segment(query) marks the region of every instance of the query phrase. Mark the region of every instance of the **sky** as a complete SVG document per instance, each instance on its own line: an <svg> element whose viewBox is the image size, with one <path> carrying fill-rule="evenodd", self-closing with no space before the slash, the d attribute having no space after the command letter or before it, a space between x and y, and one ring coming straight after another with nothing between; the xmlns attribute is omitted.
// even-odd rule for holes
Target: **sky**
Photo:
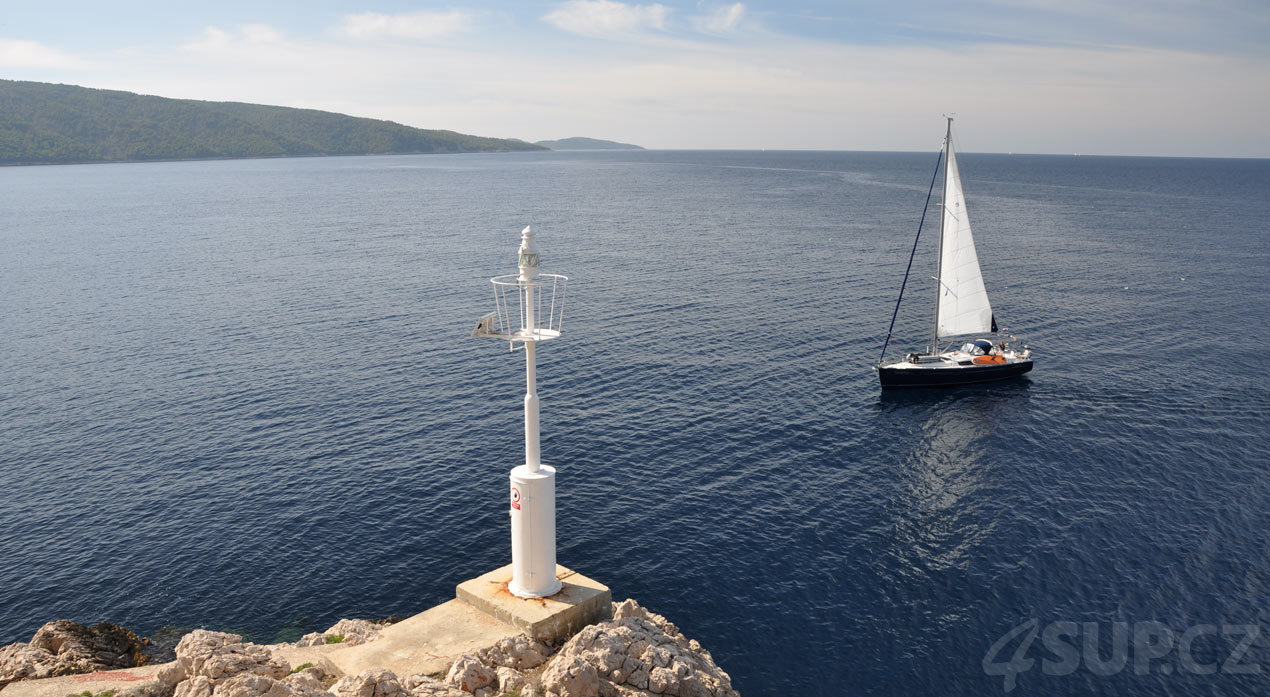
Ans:
<svg viewBox="0 0 1270 697"><path fill-rule="evenodd" d="M169 97L315 108L428 128L533 141L574 136L604 138L660 149L938 150L944 130L943 114L955 114L958 146L965 151L1270 158L1270 0L962 0L675 2L457 0L453 3L325 0L112 1L0 0L0 77L122 90Z"/></svg>

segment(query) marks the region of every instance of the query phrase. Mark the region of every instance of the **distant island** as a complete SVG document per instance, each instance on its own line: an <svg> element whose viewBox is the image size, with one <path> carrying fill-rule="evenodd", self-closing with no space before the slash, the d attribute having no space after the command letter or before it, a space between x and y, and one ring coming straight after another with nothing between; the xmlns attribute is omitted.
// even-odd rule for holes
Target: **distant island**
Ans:
<svg viewBox="0 0 1270 697"><path fill-rule="evenodd" d="M605 140L582 137L572 137L558 140L548 140L538 141L534 144L553 150L644 150L641 146Z"/></svg>
<svg viewBox="0 0 1270 697"><path fill-rule="evenodd" d="M44 164L403 153L450 153L542 150L546 148L522 141L473 136L450 131L417 129L392 122L314 110L231 102L213 102L140 95L128 92L35 82L0 80L0 165Z"/></svg>

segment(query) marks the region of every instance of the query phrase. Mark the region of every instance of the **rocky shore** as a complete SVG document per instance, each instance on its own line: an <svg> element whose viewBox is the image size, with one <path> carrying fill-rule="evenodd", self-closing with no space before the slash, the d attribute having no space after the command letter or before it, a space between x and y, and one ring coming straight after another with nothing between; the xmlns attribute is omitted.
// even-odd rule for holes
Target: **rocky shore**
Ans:
<svg viewBox="0 0 1270 697"><path fill-rule="evenodd" d="M129 668L144 664L147 660L143 652L148 642L121 626L105 622L92 626L85 626L66 620L57 620L43 625L28 643L15 643L0 648L0 691L10 682Z"/></svg>
<svg viewBox="0 0 1270 697"><path fill-rule="evenodd" d="M294 644L262 645L243 642L239 635L200 630L184 635L176 647L176 660L159 667L149 679L92 697L714 697L739 697L728 676L697 641L684 637L674 624L629 599L613 605L613 619L586 626L556 648L522 635L504 637L492 645L458 657L445 671L400 676L382 667L345 676L328 663L292 665L280 654L337 643L348 646L374 643L385 625L361 620L342 620L325 632L307 635ZM16 643L0 648L0 697L7 697L10 683L89 673L109 677L110 671L144 665L146 641L119 626L103 623L90 628L60 619L43 626L28 644Z"/></svg>

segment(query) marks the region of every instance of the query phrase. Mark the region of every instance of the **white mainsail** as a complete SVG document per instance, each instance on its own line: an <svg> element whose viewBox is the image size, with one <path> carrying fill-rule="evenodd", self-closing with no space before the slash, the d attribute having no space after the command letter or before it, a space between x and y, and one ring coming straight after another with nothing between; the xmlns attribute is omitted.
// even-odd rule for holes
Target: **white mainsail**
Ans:
<svg viewBox="0 0 1270 697"><path fill-rule="evenodd" d="M985 289L974 243L951 139L951 128L946 148L947 158L943 191L943 212L938 305L936 328L938 337L945 337L989 332L993 330L992 310Z"/></svg>

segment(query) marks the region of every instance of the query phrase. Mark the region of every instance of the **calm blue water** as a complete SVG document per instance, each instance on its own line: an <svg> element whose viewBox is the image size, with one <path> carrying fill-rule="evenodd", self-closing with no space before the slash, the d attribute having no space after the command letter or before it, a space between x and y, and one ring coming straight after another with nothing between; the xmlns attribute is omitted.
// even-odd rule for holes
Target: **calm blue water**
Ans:
<svg viewBox="0 0 1270 697"><path fill-rule="evenodd" d="M475 317L493 310L489 276L513 272L520 227L535 224L546 270L571 275L565 338L539 350L544 460L559 467L559 560L667 615L711 650L745 695L1004 695L999 667L1017 656L1014 694L1264 694L1270 684L1270 385L1261 353L1270 340L1270 161L962 155L961 167L995 315L1034 347L1039 367L1025 379L992 387L881 395L869 366L877 357L935 160L934 153L642 152L377 157L0 168L0 643L26 639L47 619L113 620L147 634L166 626L235 629L258 641L282 640L346 617L408 616L453 596L455 584L509 561L505 474L522 456L523 355L467 336ZM933 245L923 245L897 330L897 352L921 347L929 322ZM1115 623L1192 642L1138 653L1116 668ZM1048 664L1092 637L1110 668L1078 655L1067 674ZM1028 624L1041 632L1079 622L1075 636L1027 639Z"/></svg>

